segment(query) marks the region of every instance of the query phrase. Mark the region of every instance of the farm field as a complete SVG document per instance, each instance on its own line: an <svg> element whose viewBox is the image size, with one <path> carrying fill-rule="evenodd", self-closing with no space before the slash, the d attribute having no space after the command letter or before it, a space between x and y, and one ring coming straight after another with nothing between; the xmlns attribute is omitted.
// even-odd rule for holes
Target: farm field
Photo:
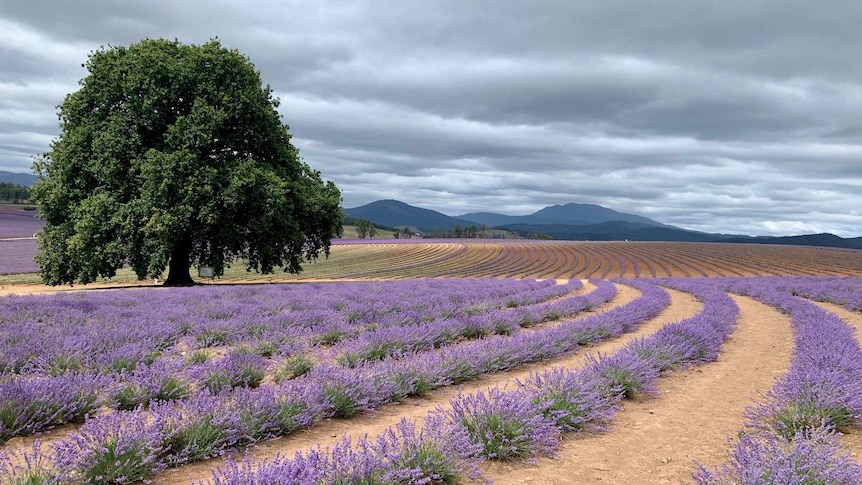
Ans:
<svg viewBox="0 0 862 485"><path fill-rule="evenodd" d="M533 241L525 240L412 240L335 240L329 257L306 264L301 275L274 274L266 275L246 271L241 262L227 269L224 277L214 282L250 282L301 281L327 279L360 279L436 277L443 278L529 278L549 279L701 277L780 276L862 276L862 251L812 247L714 243ZM35 240L0 240L0 286L38 285L37 267L32 259L36 252ZM116 277L103 283L141 285L131 271L121 269ZM21 291L38 291L32 286Z"/></svg>
<svg viewBox="0 0 862 485"><path fill-rule="evenodd" d="M271 279L305 284L203 285L193 288L134 288L32 294L47 290L39 285L4 282L0 303L0 485L37 473L61 475L64 483L250 484L255 483L420 483L490 481L497 483L759 483L763 476L788 477L817 472L830 483L861 483L862 401L862 283L859 252L816 248L705 244L438 240L417 242L340 242L329 260L310 265L307 275Z"/></svg>
<svg viewBox="0 0 862 485"><path fill-rule="evenodd" d="M43 227L43 222L36 217L37 211L33 210L24 210L25 206L29 209L34 207L14 204L0 204L0 239L25 237L30 238Z"/></svg>

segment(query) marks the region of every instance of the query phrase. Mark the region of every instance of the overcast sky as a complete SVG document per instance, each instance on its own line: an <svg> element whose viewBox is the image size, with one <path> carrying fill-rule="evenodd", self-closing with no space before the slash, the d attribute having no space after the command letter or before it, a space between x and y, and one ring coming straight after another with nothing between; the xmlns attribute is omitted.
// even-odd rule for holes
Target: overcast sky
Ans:
<svg viewBox="0 0 862 485"><path fill-rule="evenodd" d="M198 44L215 37L249 57L281 100L280 110L305 161L342 189L345 208L389 197L456 216L473 210L525 215L552 204L593 203L694 230L762 235L830 232L843 236L862 236L862 5L860 1L647 0L413 1L312 1L168 0L122 1L0 0L0 170L29 172L33 155L46 151L59 132L56 107L87 73L81 66L89 52L104 45L127 45L143 38L163 37Z"/></svg>

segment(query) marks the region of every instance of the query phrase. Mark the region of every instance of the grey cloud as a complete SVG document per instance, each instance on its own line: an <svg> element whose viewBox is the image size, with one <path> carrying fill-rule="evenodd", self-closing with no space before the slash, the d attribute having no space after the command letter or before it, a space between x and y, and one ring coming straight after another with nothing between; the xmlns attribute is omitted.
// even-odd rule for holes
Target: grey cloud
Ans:
<svg viewBox="0 0 862 485"><path fill-rule="evenodd" d="M191 44L217 37L250 57L283 102L280 109L305 160L342 188L347 207L386 197L455 214L483 209L524 215L554 203L591 202L697 230L765 234L820 230L862 236L862 218L855 208L862 207L862 70L855 61L862 57L862 5L854 0L803 1L645 2L496 1L300 2L187 1L116 2L104 0L73 2L0 0L0 169L29 170L32 155L45 151L58 132L55 107L86 73L81 67L89 51L104 45L125 45L147 37L177 38Z"/></svg>

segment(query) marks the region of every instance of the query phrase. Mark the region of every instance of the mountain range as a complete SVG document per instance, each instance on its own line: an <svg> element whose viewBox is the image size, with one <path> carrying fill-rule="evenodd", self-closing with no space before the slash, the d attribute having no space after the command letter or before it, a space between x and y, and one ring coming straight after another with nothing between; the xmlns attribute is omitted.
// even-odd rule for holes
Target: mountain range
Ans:
<svg viewBox="0 0 862 485"><path fill-rule="evenodd" d="M12 183L18 185L29 187L33 185L38 179L35 175L27 173L21 173L4 171L0 171L0 182Z"/></svg>
<svg viewBox="0 0 862 485"><path fill-rule="evenodd" d="M436 211L412 206L400 201L390 199L377 201L358 207L344 209L345 215L354 218L364 218L374 223L392 227L410 227L422 232L450 231L457 225L464 227L472 225L508 230L524 236L540 234L563 240L620 241L662 241L717 242L804 245L858 249L862 249L862 237L844 238L830 234L818 234L774 237L770 236L755 237L743 235L707 233L685 229L661 223L645 217L619 212L599 205L573 203L549 206L530 215L514 216L488 212L475 212L452 217Z"/></svg>
<svg viewBox="0 0 862 485"><path fill-rule="evenodd" d="M418 231L428 233L453 230L457 224L463 227L474 225L507 230L526 237L532 235L546 235L555 239L572 240L610 241L615 240L654 241L721 242L802 245L862 249L862 237L844 238L829 233L773 237L707 233L689 230L661 223L645 217L619 212L599 205L571 203L549 206L529 215L515 216L489 212L474 212L452 217L436 211L417 207L395 200L381 200L359 207L343 209L347 217L367 219L378 225L392 227L409 227ZM0 171L0 182L7 182L30 187L38 180L33 174Z"/></svg>

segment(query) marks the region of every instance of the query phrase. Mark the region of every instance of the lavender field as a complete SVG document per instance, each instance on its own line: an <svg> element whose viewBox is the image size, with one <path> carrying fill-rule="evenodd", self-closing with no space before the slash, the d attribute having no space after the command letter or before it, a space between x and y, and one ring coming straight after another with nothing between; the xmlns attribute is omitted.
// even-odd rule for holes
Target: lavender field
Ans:
<svg viewBox="0 0 862 485"><path fill-rule="evenodd" d="M0 204L0 239L11 238L33 237L42 228L43 222L36 217L36 211L23 210L21 206L5 204Z"/></svg>
<svg viewBox="0 0 862 485"><path fill-rule="evenodd" d="M38 271L38 267L33 259L37 251L35 239L18 239L4 240L0 239L0 274L31 273Z"/></svg>
<svg viewBox="0 0 862 485"><path fill-rule="evenodd" d="M261 459L239 456L204 466L213 471L192 481L210 484L307 483L457 483L483 480L484 463L554 455L564 434L606 433L625 400L660 395L661 376L718 359L740 313L731 295L743 295L789 314L796 341L789 369L741 414L745 425L729 445L725 464L690 465L689 480L701 484L762 483L763 477L781 477L768 483L862 483L862 469L842 446L835 432L855 429L862 417L862 356L856 334L849 324L811 302L824 300L858 313L862 299L862 278L774 277L770 278L687 278L572 281L561 286L551 281L500 279L416 279L288 285L215 286L178 289L159 288L2 297L0 308L0 483L188 483L167 472L209 460L336 420L347 420L420 395L430 399L442 389L586 350L584 365L572 368L549 366L531 372L519 385L467 392L430 409L423 417L393 422L388 430L365 439L349 436L319 449ZM669 324L610 353L589 353L589 349L634 331L670 308L666 287L692 295L701 303L697 314ZM637 294L628 302L613 305L621 287ZM59 425L64 434L32 440Z"/></svg>

